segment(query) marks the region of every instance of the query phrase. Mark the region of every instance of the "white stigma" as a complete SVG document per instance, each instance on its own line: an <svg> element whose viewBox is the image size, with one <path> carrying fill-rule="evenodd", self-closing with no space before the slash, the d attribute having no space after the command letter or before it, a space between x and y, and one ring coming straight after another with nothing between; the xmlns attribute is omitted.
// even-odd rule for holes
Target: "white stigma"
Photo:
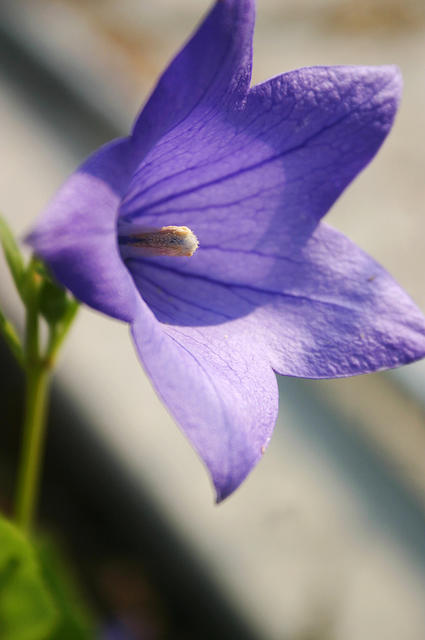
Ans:
<svg viewBox="0 0 425 640"><path fill-rule="evenodd" d="M144 253L152 255L159 255L183 257L183 256L190 257L194 254L199 245L198 240L194 233L187 226L167 226L160 229L147 230L139 232L130 236L130 246L135 248L142 249Z"/></svg>

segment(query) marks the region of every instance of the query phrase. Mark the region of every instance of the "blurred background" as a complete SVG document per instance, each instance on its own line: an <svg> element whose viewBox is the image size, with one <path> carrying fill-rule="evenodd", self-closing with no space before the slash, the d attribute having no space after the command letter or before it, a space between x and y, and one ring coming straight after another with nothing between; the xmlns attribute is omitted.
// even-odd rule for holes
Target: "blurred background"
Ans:
<svg viewBox="0 0 425 640"><path fill-rule="evenodd" d="M279 640L424 640L425 628L425 368L422 362L394 372L346 380L314 382L280 378L280 416L268 453L241 488L218 508L204 467L156 397L137 360L124 325L83 308L65 348L56 377L44 481L42 523L60 539L73 561L87 598L111 639L121 630L124 638L231 638ZM22 235L67 175L99 144L127 131L161 70L191 32L210 3L206 0L0 0L0 208L16 232ZM404 100L393 131L375 160L334 206L326 220L346 233L387 268L425 312L424 129L425 98L424 67L425 4L417 0L257 0L254 82L296 67L324 64L398 64L405 82ZM12 490L21 410L22 381L4 347L1 356L0 501L7 508ZM0 261L0 304L20 324L22 311Z"/></svg>

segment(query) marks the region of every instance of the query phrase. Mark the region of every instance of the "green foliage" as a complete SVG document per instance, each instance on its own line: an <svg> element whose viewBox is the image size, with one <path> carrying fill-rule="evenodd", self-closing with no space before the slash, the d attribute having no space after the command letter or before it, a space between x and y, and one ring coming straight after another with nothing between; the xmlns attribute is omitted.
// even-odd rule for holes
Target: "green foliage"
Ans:
<svg viewBox="0 0 425 640"><path fill-rule="evenodd" d="M71 571L64 563L62 558L54 544L48 540L43 540L37 547L42 572L45 583L53 597L59 615L59 619L51 640L91 640L95 637L94 624L89 611L77 589L76 584Z"/></svg>
<svg viewBox="0 0 425 640"><path fill-rule="evenodd" d="M78 303L56 282L43 262L34 255L26 264L12 233L4 220L0 216L0 242L14 282L26 309L25 336L23 345L16 330L0 309L0 332L27 375L27 386L24 445L18 485L16 515L21 530L0 516L0 640L94 640L94 626L68 571L52 543L35 544L24 532L30 531L35 510L43 437L49 374L54 365L59 350L70 328L78 309ZM40 326L42 321L48 325L48 338L45 342L40 336Z"/></svg>
<svg viewBox="0 0 425 640"><path fill-rule="evenodd" d="M65 289L49 279L44 279L40 290L39 301L39 308L41 313L49 325L55 324L61 321L68 308L69 300Z"/></svg>
<svg viewBox="0 0 425 640"><path fill-rule="evenodd" d="M39 258L33 258L33 271L37 278L39 286L38 297L38 307L39 311L49 325L54 325L61 322L67 310L70 300L65 289L55 280L48 268Z"/></svg>
<svg viewBox="0 0 425 640"><path fill-rule="evenodd" d="M6 342L9 346L18 363L23 367L24 365L24 355L21 343L16 331L14 327L11 322L9 322L0 309L0 333L4 338Z"/></svg>
<svg viewBox="0 0 425 640"><path fill-rule="evenodd" d="M5 220L0 215L0 242L15 285L26 309L27 321L26 319L27 334L24 341L25 349L15 328L0 309L0 333L3 337L21 366L25 368L30 363L32 367L36 361L51 369L56 359L59 350L69 330L77 312L79 304L55 279L45 264L38 257L34 256L26 264L11 230ZM39 328L39 319L47 322L49 338L44 353L39 353L40 341L38 336ZM32 335L28 336L28 331L32 331Z"/></svg>
<svg viewBox="0 0 425 640"><path fill-rule="evenodd" d="M3 248L4 254L17 289L22 298L24 297L25 263L17 243L8 225L2 216L0 216L0 242Z"/></svg>
<svg viewBox="0 0 425 640"><path fill-rule="evenodd" d="M53 638L52 634L57 624L58 614L53 599L44 584L34 549L17 528L5 520L0 518L0 637L4 640L45 640Z"/></svg>
<svg viewBox="0 0 425 640"><path fill-rule="evenodd" d="M95 637L94 626L89 613L78 593L73 580L53 544L44 542L34 546L12 523L0 517L0 639L5 640L91 640Z"/></svg>

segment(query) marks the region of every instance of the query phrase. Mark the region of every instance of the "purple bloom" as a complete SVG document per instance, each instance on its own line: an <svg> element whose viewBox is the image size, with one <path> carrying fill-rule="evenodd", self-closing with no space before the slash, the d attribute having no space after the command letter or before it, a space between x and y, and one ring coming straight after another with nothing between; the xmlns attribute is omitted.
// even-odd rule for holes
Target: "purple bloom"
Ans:
<svg viewBox="0 0 425 640"><path fill-rule="evenodd" d="M255 0L218 0L204 22L167 69L136 122L131 136L108 144L89 158L64 184L29 239L36 252L47 261L58 279L86 304L129 323L139 356L160 396L208 466L220 501L235 490L263 454L276 420L278 399L275 374L312 378L332 378L376 371L404 364L425 356L425 318L382 267L338 232L319 222L344 189L372 159L391 128L401 91L401 77L394 67L312 67L289 72L250 89ZM199 249L192 258L171 256L171 240L160 238L158 230L173 225L190 227L199 240ZM158 242L165 242L165 251L155 251Z"/></svg>

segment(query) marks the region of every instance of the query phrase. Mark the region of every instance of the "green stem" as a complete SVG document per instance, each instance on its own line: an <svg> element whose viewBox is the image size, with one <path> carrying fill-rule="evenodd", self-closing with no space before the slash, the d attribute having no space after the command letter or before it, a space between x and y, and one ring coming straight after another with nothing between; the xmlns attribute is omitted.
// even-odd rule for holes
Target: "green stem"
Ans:
<svg viewBox="0 0 425 640"><path fill-rule="evenodd" d="M27 532L31 529L36 511L42 464L46 425L48 399L51 373L59 351L75 317L79 304L76 300L69 300L66 310L58 322L49 322L49 342L44 348L40 348L40 308L43 283L43 279L38 270L37 259L33 257L28 268L24 291L27 311L24 362L24 368L26 376L26 391L22 449L18 472L16 500L15 505L15 518L18 525Z"/></svg>
<svg viewBox="0 0 425 640"><path fill-rule="evenodd" d="M43 447L45 435L47 402L50 378L50 372L48 368L39 365L30 367L27 371L27 380L25 406L25 415L23 429L23 443L18 478L16 502L16 522L23 530L28 531L32 524L37 502L42 460Z"/></svg>
<svg viewBox="0 0 425 640"><path fill-rule="evenodd" d="M28 531L31 527L35 511L38 494L44 438L45 434L47 401L49 387L50 371L47 364L40 355L39 322L39 297L41 281L35 269L36 263L33 258L28 269L27 292L27 306L25 352L26 389L23 431L23 442L18 473L17 490L15 506L17 523L23 530Z"/></svg>

